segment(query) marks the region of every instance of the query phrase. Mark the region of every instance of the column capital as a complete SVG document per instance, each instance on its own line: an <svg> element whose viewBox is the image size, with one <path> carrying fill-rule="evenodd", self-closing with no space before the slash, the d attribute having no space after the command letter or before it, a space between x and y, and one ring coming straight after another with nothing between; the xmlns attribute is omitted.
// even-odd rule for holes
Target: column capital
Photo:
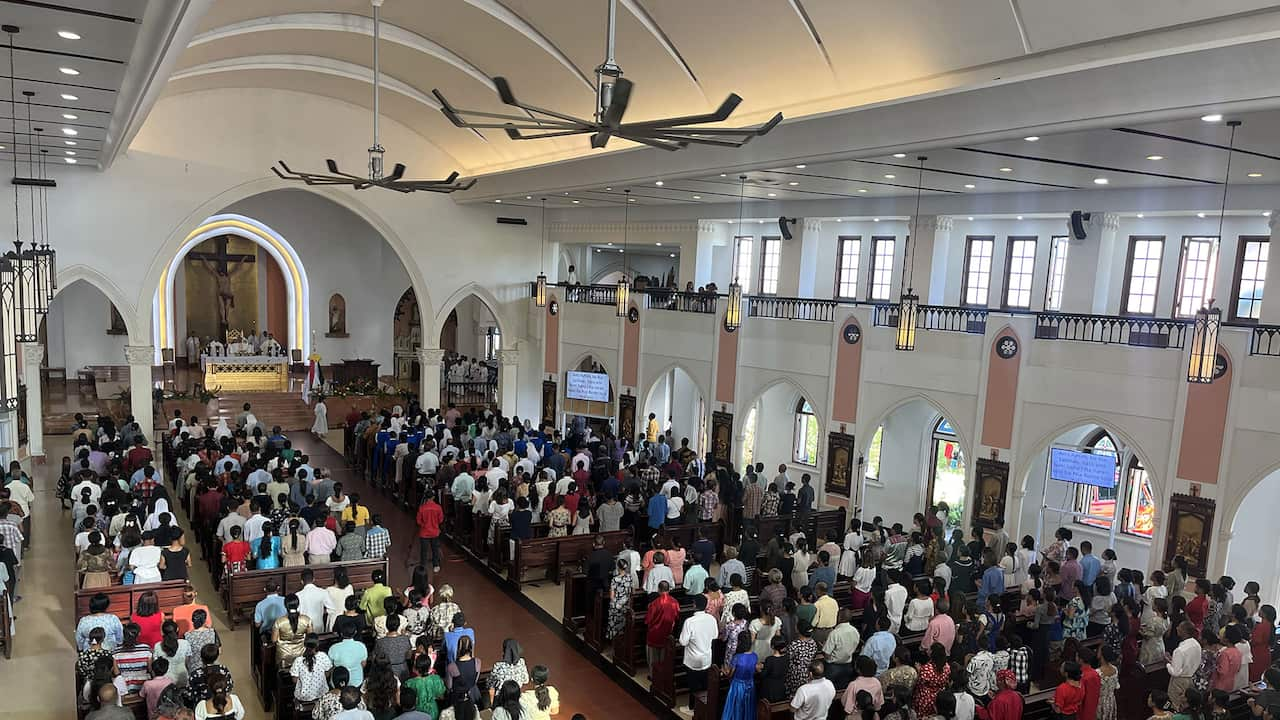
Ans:
<svg viewBox="0 0 1280 720"><path fill-rule="evenodd" d="M699 220L697 226L698 233L713 233L717 232L717 226L715 222L703 220Z"/></svg>
<svg viewBox="0 0 1280 720"><path fill-rule="evenodd" d="M823 222L822 218L804 218L803 229L806 234L813 232L820 232Z"/></svg>
<svg viewBox="0 0 1280 720"><path fill-rule="evenodd" d="M417 352L419 361L422 365L440 365L443 361L446 354L446 350L435 348L419 348Z"/></svg>
<svg viewBox="0 0 1280 720"><path fill-rule="evenodd" d="M507 349L508 350L499 350L497 354L500 366L514 366L518 364L519 358L519 351Z"/></svg>
<svg viewBox="0 0 1280 720"><path fill-rule="evenodd" d="M1120 218L1119 213L1107 212L1093 212L1087 225L1091 228L1103 231L1114 231L1118 229Z"/></svg>
<svg viewBox="0 0 1280 720"><path fill-rule="evenodd" d="M953 216L945 215L921 215L915 219L916 232L921 235L932 232L950 232L954 225L954 220Z"/></svg>
<svg viewBox="0 0 1280 720"><path fill-rule="evenodd" d="M1274 235L1280 223L1280 211L1271 211L1268 220L1268 225L1273 235Z"/></svg>
<svg viewBox="0 0 1280 720"><path fill-rule="evenodd" d="M38 343L22 343L22 350L23 366L29 369L39 369L43 361L44 347Z"/></svg>
<svg viewBox="0 0 1280 720"><path fill-rule="evenodd" d="M154 346L150 345L125 345L125 354L128 364L132 366L145 365L149 367L154 364L155 352Z"/></svg>

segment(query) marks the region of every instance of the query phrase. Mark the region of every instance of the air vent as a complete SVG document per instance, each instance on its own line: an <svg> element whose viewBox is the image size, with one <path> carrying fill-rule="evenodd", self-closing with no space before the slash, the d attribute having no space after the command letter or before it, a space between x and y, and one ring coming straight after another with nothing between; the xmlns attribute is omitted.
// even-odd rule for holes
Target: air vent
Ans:
<svg viewBox="0 0 1280 720"><path fill-rule="evenodd" d="M498 224L517 225L523 226L528 225L528 221L524 218L510 217L503 217L499 216L496 220Z"/></svg>

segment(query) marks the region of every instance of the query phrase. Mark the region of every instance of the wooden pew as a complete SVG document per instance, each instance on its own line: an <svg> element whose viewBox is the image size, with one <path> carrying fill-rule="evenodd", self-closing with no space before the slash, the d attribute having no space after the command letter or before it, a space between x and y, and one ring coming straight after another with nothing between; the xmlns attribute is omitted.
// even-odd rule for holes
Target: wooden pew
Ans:
<svg viewBox="0 0 1280 720"><path fill-rule="evenodd" d="M185 593L193 589L188 580L173 580L154 583L123 585L115 585L103 588L79 589L75 590L75 621L89 614L89 604L92 597L100 593L106 595L111 602L108 611L126 621L132 615L139 597L148 591L156 593L161 612L167 615L172 613L173 608L185 603Z"/></svg>
<svg viewBox="0 0 1280 720"><path fill-rule="evenodd" d="M756 716L757 720L791 720L793 716L789 702L771 703L764 699L757 700L757 712ZM835 702L833 700L833 705L842 700L838 696Z"/></svg>
<svg viewBox="0 0 1280 720"><path fill-rule="evenodd" d="M264 570L256 570L233 574L226 577L221 594L224 608L227 611L232 631L243 616L251 619L254 606L267 595L267 586L273 581L280 583L282 594L286 595L302 588L301 574L308 568L315 573L315 585L325 587L332 584L335 571L340 567L345 568L353 588L358 591L372 586L372 573L379 569L389 575L388 559L384 558L380 560L366 560L319 564Z"/></svg>
<svg viewBox="0 0 1280 720"><path fill-rule="evenodd" d="M524 580L524 573L531 571L542 571L545 579L559 583L562 575L578 569L592 550L596 538L603 538L606 549L615 554L620 551L624 540L631 537L631 530L622 530L614 532L539 538L517 542L508 570L508 579L519 590Z"/></svg>

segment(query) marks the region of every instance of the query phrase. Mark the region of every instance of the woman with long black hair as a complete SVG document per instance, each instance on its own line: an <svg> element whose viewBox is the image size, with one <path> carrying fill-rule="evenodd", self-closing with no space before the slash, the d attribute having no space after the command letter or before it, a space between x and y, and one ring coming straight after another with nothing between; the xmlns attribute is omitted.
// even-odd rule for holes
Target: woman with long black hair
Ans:
<svg viewBox="0 0 1280 720"><path fill-rule="evenodd" d="M306 561L306 535L300 532L301 520L296 517L288 519L288 532L282 539L282 558L284 567L293 567L305 565Z"/></svg>
<svg viewBox="0 0 1280 720"><path fill-rule="evenodd" d="M179 637L177 623L171 620L165 620L162 626L162 640L154 646L153 657L163 657L169 662L169 670L165 673L178 687L186 687L188 678L187 660L190 655L190 643L185 639Z"/></svg>
<svg viewBox="0 0 1280 720"><path fill-rule="evenodd" d="M508 680L500 686L494 700L492 716L492 720L523 720L524 712L520 702L521 694L520 688L515 681Z"/></svg>
<svg viewBox="0 0 1280 720"><path fill-rule="evenodd" d="M276 528L268 522L262 526L263 535L251 541L251 556L254 560L256 569L275 569L281 567L281 540L276 534Z"/></svg>
<svg viewBox="0 0 1280 720"><path fill-rule="evenodd" d="M298 702L313 702L319 700L328 690L327 674L334 666L327 655L319 650L319 637L313 633L308 633L304 640L304 650L302 655L293 660L289 672L295 680L294 697Z"/></svg>
<svg viewBox="0 0 1280 720"><path fill-rule="evenodd" d="M272 630L272 639L275 644L280 669L288 670L292 665L294 660L303 654L306 636L313 631L313 623L309 617L300 613L300 601L296 594L291 594L285 598L286 614L275 621Z"/></svg>

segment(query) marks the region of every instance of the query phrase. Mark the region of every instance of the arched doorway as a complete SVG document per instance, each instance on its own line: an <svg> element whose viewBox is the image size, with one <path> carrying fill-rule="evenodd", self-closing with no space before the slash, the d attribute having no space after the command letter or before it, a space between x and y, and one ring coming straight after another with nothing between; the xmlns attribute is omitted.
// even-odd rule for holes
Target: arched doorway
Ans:
<svg viewBox="0 0 1280 720"><path fill-rule="evenodd" d="M673 366L661 374L648 390L637 418L637 433L645 432L648 425L648 415L653 413L660 432L668 432L678 448L681 438L688 438L691 446L701 458L705 455L708 445L705 400L700 388L689 373L679 366Z"/></svg>
<svg viewBox="0 0 1280 720"><path fill-rule="evenodd" d="M393 339L394 377L397 382L416 382L420 379L421 367L417 352L422 346L422 319L414 289L411 287L402 293L396 304L393 319Z"/></svg>
<svg viewBox="0 0 1280 720"><path fill-rule="evenodd" d="M801 387L787 379L770 385L747 407L742 432L742 443L739 452L743 468L748 463L763 463L767 477L771 477L780 465L787 466L792 481L799 487L800 475L807 472L815 478L815 487L819 486L818 475L823 423L812 401Z"/></svg>
<svg viewBox="0 0 1280 720"><path fill-rule="evenodd" d="M1260 596L1264 598L1275 598L1280 590L1280 553L1262 552L1260 548L1273 548L1275 543L1275 528L1274 511L1280 504L1280 469L1276 469L1265 476L1245 495L1232 521L1230 539L1226 558L1225 573L1236 579L1240 588L1249 580L1258 582L1261 588Z"/></svg>
<svg viewBox="0 0 1280 720"><path fill-rule="evenodd" d="M1024 483L1025 497L1018 526L1020 534L1036 537L1038 545L1051 539L1056 529L1062 527L1071 529L1073 545L1088 540L1098 554L1109 547L1115 550L1122 566L1147 571L1157 519L1154 481L1139 450L1125 441L1119 433L1095 423L1089 423L1065 431L1052 440L1049 445L1030 458ZM1060 481L1051 477L1051 451L1056 449L1114 458L1114 473L1109 487Z"/></svg>
<svg viewBox="0 0 1280 720"><path fill-rule="evenodd" d="M972 472L964 449L965 443L952 419L947 417L934 405L923 399L913 399L893 409L868 435L862 454L864 479L863 514L868 520L876 516L882 517L886 524L901 523L908 528L914 514L925 510L928 506L945 502L948 508L948 525L953 528L963 526L970 493L968 479Z"/></svg>
<svg viewBox="0 0 1280 720"><path fill-rule="evenodd" d="M503 348L501 328L493 311L483 298L472 292L443 309L448 313L441 327L439 347L445 351L442 369L446 402L462 407L490 408L497 406L500 369L499 353Z"/></svg>

